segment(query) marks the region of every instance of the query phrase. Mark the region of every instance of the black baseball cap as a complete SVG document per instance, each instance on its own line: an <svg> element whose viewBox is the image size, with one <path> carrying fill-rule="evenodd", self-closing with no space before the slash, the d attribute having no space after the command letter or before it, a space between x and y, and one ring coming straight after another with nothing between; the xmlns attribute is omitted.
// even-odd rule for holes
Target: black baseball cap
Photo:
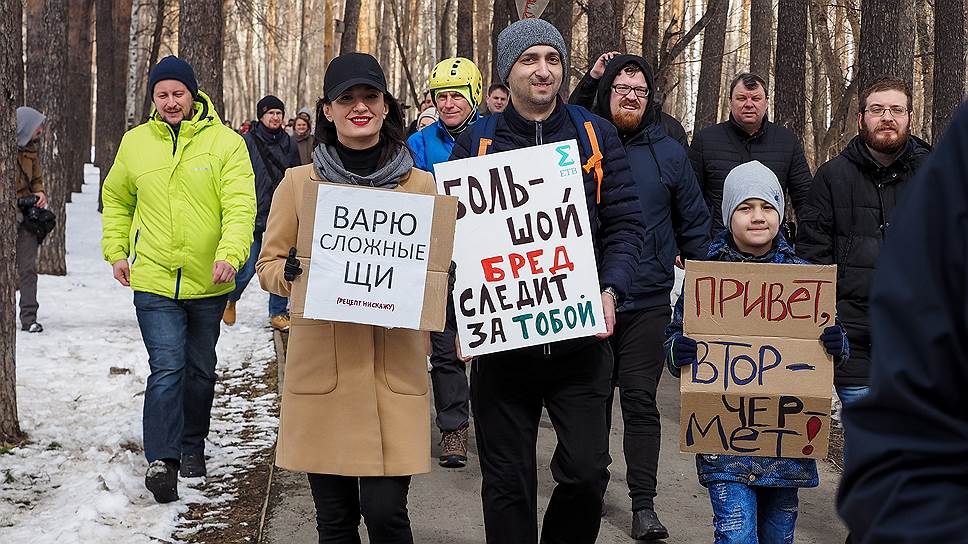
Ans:
<svg viewBox="0 0 968 544"><path fill-rule="evenodd" d="M386 77L382 68L377 60L371 55L364 53L353 52L343 54L333 59L327 68L324 78L324 92L327 99L331 102L342 93L353 86L363 84L371 86L384 93L387 91Z"/></svg>

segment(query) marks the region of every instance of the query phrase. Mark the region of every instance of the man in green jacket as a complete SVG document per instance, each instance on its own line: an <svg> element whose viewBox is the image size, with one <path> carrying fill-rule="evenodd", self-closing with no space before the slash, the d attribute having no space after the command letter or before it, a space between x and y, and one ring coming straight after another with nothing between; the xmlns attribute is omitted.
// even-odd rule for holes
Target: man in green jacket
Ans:
<svg viewBox="0 0 968 544"><path fill-rule="evenodd" d="M235 273L247 259L252 239L256 208L253 171L243 139L223 124L208 97L199 90L191 65L172 55L161 60L150 73L149 86L155 109L147 122L125 133L102 190L103 210L103 256L112 265L114 276L122 285L132 287L138 323L149 355L150 376L147 381L143 416L144 450L149 464L144 482L159 503L177 500L177 477L205 477L204 444L208 432L215 384L216 344L227 296L234 288Z"/></svg>

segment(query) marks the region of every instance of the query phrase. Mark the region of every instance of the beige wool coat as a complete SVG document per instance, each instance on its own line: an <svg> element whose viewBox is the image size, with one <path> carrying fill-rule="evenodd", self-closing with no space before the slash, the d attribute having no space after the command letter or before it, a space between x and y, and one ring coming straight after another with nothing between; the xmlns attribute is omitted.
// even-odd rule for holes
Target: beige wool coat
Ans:
<svg viewBox="0 0 968 544"><path fill-rule="evenodd" d="M294 471L351 476L397 476L430 472L430 433L429 380L427 369L427 332L305 319L294 305L287 352L276 460L277 466ZM262 287L277 295L288 296L307 277L309 248L297 245L297 233L301 223L314 221L310 208L303 205L303 191L309 184L321 182L311 164L288 170L274 194L257 268ZM400 192L436 194L434 179L429 173L413 169L395 190ZM284 265L291 247L296 247L304 271L292 284L284 280Z"/></svg>

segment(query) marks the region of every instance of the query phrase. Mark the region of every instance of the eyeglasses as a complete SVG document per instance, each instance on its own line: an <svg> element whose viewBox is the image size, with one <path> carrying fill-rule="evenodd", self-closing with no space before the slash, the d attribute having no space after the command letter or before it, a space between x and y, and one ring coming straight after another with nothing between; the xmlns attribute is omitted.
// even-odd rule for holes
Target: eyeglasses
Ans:
<svg viewBox="0 0 968 544"><path fill-rule="evenodd" d="M888 108L882 106L876 105L868 108L865 111L872 114L873 116L882 117L886 112L890 111L893 117L898 117L910 111L905 108L899 106L895 106Z"/></svg>
<svg viewBox="0 0 968 544"><path fill-rule="evenodd" d="M646 87L634 87L624 84L617 84L612 86L613 91L620 96L627 96L630 91L634 91L636 97L641 98L648 98L650 90Z"/></svg>

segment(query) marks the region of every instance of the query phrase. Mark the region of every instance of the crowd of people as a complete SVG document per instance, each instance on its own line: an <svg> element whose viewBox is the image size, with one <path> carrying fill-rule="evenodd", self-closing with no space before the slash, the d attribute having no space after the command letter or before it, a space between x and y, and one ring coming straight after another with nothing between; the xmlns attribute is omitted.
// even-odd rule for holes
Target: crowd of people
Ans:
<svg viewBox="0 0 968 544"><path fill-rule="evenodd" d="M929 180L919 175L932 147L910 133L913 96L905 81L886 75L860 92L856 137L812 176L798 135L768 120L769 87L759 74L737 73L728 88L729 119L688 136L681 123L654 101L653 67L640 56L608 52L595 61L566 101L560 91L569 51L557 28L540 19L523 19L500 32L494 60L500 79L485 88L480 70L469 58L445 58L432 69L417 117L407 127L401 104L389 91L383 67L368 53L344 53L329 63L316 109L301 108L285 127L286 104L270 94L255 104L256 119L237 131L225 126L186 61L170 55L153 68L148 83L154 107L148 121L126 133L103 186L103 254L118 282L130 287L151 370L144 399L145 485L159 503L178 500L178 478L206 475L205 446L215 385L216 345L222 326L236 323L236 304L254 274L269 293L269 326L290 331L276 464L309 474L320 543L356 543L362 516L372 543L413 543L406 500L412 477L430 471L430 386L441 439L439 465L456 470L466 465L469 430L473 423L483 482L480 491L488 543L592 543L597 539L611 460L608 439L616 387L621 404L633 540L660 540L671 536L656 512L661 427L656 394L664 369L674 375L697 362L697 341L683 334L683 300L669 308L676 268L694 260L837 265L837 320L817 337L835 367L834 387L845 409L847 474L840 502L854 542L955 542L953 521L910 530L899 514L889 535L875 524L908 503L925 518L941 519L921 501L927 487L905 480L913 498L895 498L891 475L905 470L893 455L916 443L904 461L920 471L931 456L960 457L943 465L954 487L962 474L964 414L953 398L944 364L963 382L964 296L947 307L943 291L923 300L918 294L921 277L964 289L964 184L963 143L968 113L963 113ZM319 181L421 194L435 194L434 164L573 139L588 142L596 154L582 157L584 186L607 330L599 335L467 358L460 354L453 299L447 299L447 327L426 336L424 332L309 319L289 310L289 295L307 260L296 250L299 225L314 220L301 205L306 187ZM798 512L797 489L820 484L815 461L808 459L697 454L697 477L710 493L713 541L720 544L793 543ZM44 116L26 106L17 110L19 161L17 259L22 329L38 333L35 259L40 239L27 211L47 204L36 153ZM546 409L558 438L550 469L556 484L538 533L536 443L542 409ZM948 449L904 438L920 431L915 417L892 402L896 397L921 408L935 439L957 436ZM933 317L929 324L911 322L914 307ZM926 382L910 367L930 369ZM944 179L937 196L925 188ZM874 278L887 265L892 279ZM907 282L899 294L891 284Z"/></svg>

